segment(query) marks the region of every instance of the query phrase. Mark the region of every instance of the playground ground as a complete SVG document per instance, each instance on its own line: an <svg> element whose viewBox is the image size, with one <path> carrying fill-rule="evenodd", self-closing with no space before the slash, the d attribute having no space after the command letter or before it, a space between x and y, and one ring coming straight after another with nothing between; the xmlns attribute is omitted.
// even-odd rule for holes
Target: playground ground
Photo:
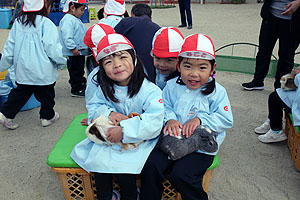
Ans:
<svg viewBox="0 0 300 200"><path fill-rule="evenodd" d="M234 117L234 127L227 131L227 137L223 144L219 153L220 165L215 171L210 183L208 193L211 200L298 200L300 195L300 175L293 163L286 142L271 144L261 144L253 130L267 118L267 102L268 96L273 90L273 78L265 78L265 90L248 92L243 90L239 84L252 80L252 75L232 72L223 72L218 70L217 81L226 88L230 99ZM56 86L56 101L55 110L59 112L61 117L54 125L47 128L41 127L39 119L39 108L19 113L15 120L21 126L12 132L4 128L0 126L0 199L23 200L61 200L65 198L59 181L52 169L46 164L47 156L68 125L77 114L86 112L84 99L71 97L67 70L61 70ZM227 44L238 42L246 42L258 44L258 37L261 20L259 16L261 5L256 3L236 5L230 4L196 4L192 4L193 30L180 29L184 36L195 33L204 33L211 37L216 47L219 48ZM174 8L164 9L153 9L153 21L162 26L178 26L180 22L178 5ZM242 47L234 50L237 56L253 57L256 51L251 47ZM0 52L2 52L9 30L0 29ZM89 6L98 9L103 5L92 4ZM85 26L91 27L98 20L94 20ZM230 54L231 50L220 52L218 54ZM127 4L127 10L131 10L132 4ZM300 56L296 56L296 62L300 63ZM276 46L274 52L276 56L278 47Z"/></svg>

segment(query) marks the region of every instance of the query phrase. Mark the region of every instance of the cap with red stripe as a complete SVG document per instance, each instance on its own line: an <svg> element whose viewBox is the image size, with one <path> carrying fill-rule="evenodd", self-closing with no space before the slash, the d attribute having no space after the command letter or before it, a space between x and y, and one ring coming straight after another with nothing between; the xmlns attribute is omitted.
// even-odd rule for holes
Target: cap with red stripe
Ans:
<svg viewBox="0 0 300 200"><path fill-rule="evenodd" d="M104 8L104 13L107 15L115 15L119 16L123 15L126 11L125 6L125 0L108 0L105 5Z"/></svg>
<svg viewBox="0 0 300 200"><path fill-rule="evenodd" d="M36 12L42 10L45 5L45 0L24 0L23 6L22 8L23 12Z"/></svg>
<svg viewBox="0 0 300 200"><path fill-rule="evenodd" d="M97 46L101 39L105 36L109 34L115 33L114 29L110 26L103 23L98 23L89 28L86 33L84 37L84 42L90 49L91 47L94 56L96 59L97 53Z"/></svg>
<svg viewBox="0 0 300 200"><path fill-rule="evenodd" d="M96 61L98 61L105 57L110 55L119 51L131 49L135 50L134 49L134 48L130 41L127 38L120 34L114 33L113 34L109 34L103 37L100 41L97 47L97 54Z"/></svg>
<svg viewBox="0 0 300 200"><path fill-rule="evenodd" d="M214 45L210 37L207 36L202 34L195 34L189 36L185 38L179 54L180 57L191 58L203 59L210 60L215 60L216 58Z"/></svg>
<svg viewBox="0 0 300 200"><path fill-rule="evenodd" d="M69 12L69 4L71 3L75 3L87 5L87 1L85 0L67 0L65 3L63 10L64 14L65 13Z"/></svg>
<svg viewBox="0 0 300 200"><path fill-rule="evenodd" d="M150 53L152 57L154 54L154 56L162 58L173 57L178 57L179 52L184 39L184 37L178 29L174 27L164 27L160 29L155 33L155 34L152 41L152 49Z"/></svg>

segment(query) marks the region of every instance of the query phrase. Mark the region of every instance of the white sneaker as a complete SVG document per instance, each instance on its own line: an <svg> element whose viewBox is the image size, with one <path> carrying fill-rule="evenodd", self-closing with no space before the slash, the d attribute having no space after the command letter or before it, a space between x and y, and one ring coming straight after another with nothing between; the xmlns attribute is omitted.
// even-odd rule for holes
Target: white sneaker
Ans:
<svg viewBox="0 0 300 200"><path fill-rule="evenodd" d="M284 131L282 130L281 129L280 133L275 133L270 129L266 134L258 136L258 140L261 142L266 143L281 142L282 141L287 140L287 137Z"/></svg>
<svg viewBox="0 0 300 200"><path fill-rule="evenodd" d="M53 118L49 120L43 119L41 119L41 123L43 127L45 127L49 126L55 122L59 119L59 115L56 111L55 114Z"/></svg>
<svg viewBox="0 0 300 200"><path fill-rule="evenodd" d="M0 124L1 124L7 128L11 130L13 130L17 128L18 128L19 125L16 123L14 123L12 119L6 118L0 111Z"/></svg>
<svg viewBox="0 0 300 200"><path fill-rule="evenodd" d="M267 133L270 129L270 121L268 118L262 125L254 129L255 133L259 134L263 134Z"/></svg>

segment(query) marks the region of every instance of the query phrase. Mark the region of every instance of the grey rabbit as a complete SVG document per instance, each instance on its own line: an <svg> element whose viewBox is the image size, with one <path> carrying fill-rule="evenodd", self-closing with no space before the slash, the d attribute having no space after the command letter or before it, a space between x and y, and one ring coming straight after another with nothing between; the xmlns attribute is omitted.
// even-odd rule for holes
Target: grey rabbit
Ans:
<svg viewBox="0 0 300 200"><path fill-rule="evenodd" d="M184 136L174 137L176 136L170 136L169 134L163 135L162 134L158 142L158 147L172 159L170 160L176 160L181 158L188 154L189 154L195 151L200 150L211 153L216 152L218 148L218 145L216 139L217 133L208 128L204 126L200 125L195 130L193 134L188 138Z"/></svg>

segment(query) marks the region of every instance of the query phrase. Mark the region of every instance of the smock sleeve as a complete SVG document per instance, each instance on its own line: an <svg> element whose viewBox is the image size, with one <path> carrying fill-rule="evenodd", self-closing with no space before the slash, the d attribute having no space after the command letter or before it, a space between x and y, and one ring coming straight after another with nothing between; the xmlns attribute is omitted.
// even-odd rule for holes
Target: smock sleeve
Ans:
<svg viewBox="0 0 300 200"><path fill-rule="evenodd" d="M120 126L122 127L123 133L123 138L122 143L135 143L139 142L143 140L147 140L155 138L159 135L163 124L164 113L164 109L162 99L162 92L158 87L153 84L153 86L151 85L146 89L147 93L145 92L140 96L144 96L139 100L143 99L142 108L144 112L139 116L134 117L120 122Z"/></svg>
<svg viewBox="0 0 300 200"><path fill-rule="evenodd" d="M76 43L74 39L74 28L72 24L73 23L72 20L65 20L63 26L60 27L61 35L62 39L64 42L65 47L70 50L72 50L76 48Z"/></svg>
<svg viewBox="0 0 300 200"><path fill-rule="evenodd" d="M45 51L47 55L58 67L63 66L65 65L67 60L63 56L62 51L62 47L60 43L58 41L58 34L56 26L51 22L49 20L49 22L44 24L42 39L43 44Z"/></svg>
<svg viewBox="0 0 300 200"><path fill-rule="evenodd" d="M167 83L167 84L163 90L163 98L165 113L164 120L164 124L169 120L173 119L178 121L178 119L173 108L175 108L174 107L171 96L172 94L172 89L170 88L170 84Z"/></svg>
<svg viewBox="0 0 300 200"><path fill-rule="evenodd" d="M233 118L230 104L225 88L218 86L217 85L215 92L212 94L209 107L210 112L201 111L200 110L196 116L201 120L201 125L206 125L214 131L219 133L224 131L227 129L231 128L233 125Z"/></svg>
<svg viewBox="0 0 300 200"><path fill-rule="evenodd" d="M0 61L0 71L4 72L6 70L12 66L13 66L14 52L15 42L15 38L16 32L15 23L14 23L6 41L4 48L3 47L2 57Z"/></svg>

